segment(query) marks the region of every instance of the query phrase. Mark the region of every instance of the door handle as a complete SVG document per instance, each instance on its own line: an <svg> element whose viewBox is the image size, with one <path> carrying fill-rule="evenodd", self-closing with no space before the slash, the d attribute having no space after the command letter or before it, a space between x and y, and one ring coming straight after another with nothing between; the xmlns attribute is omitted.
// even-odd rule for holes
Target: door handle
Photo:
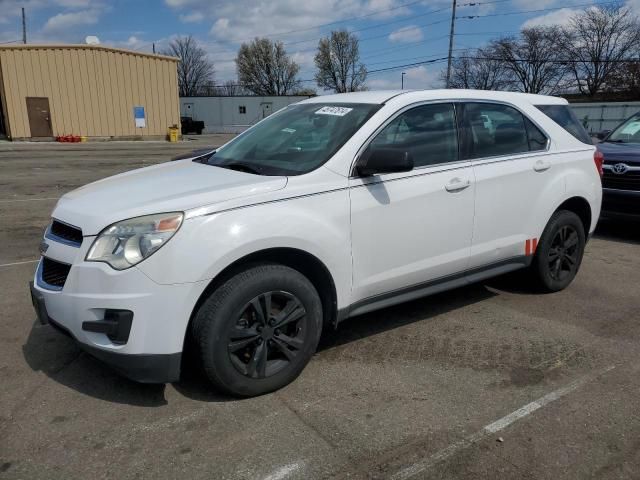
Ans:
<svg viewBox="0 0 640 480"><path fill-rule="evenodd" d="M537 172L543 172L551 168L551 164L548 160L541 160L536 161L533 168Z"/></svg>
<svg viewBox="0 0 640 480"><path fill-rule="evenodd" d="M454 177L450 182L445 185L445 189L449 192L456 192L461 191L469 187L471 183L469 179L462 179L458 177Z"/></svg>

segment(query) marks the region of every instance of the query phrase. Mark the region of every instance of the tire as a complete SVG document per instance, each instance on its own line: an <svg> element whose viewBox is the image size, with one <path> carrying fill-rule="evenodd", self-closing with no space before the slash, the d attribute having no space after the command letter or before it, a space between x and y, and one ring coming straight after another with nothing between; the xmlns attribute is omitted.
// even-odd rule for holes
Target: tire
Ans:
<svg viewBox="0 0 640 480"><path fill-rule="evenodd" d="M553 214L541 237L531 267L531 272L538 286L545 292L556 292L564 289L573 281L580 267L584 252L585 242L585 233L583 224L579 217L571 211L561 210Z"/></svg>
<svg viewBox="0 0 640 480"><path fill-rule="evenodd" d="M317 291L308 279L298 271L282 265L266 264L250 267L227 280L206 299L199 309L194 319L192 332L200 354L200 361L209 380L219 389L234 396L247 397L264 394L278 389L290 383L299 375L316 351L322 328L322 305Z"/></svg>

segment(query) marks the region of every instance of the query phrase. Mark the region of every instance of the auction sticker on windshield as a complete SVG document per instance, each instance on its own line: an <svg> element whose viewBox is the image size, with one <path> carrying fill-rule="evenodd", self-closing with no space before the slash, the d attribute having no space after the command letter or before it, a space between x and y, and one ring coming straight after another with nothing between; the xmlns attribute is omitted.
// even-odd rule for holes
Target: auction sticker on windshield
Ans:
<svg viewBox="0 0 640 480"><path fill-rule="evenodd" d="M351 108L335 106L325 106L316 111L315 114L328 115L341 116L345 115L354 109Z"/></svg>

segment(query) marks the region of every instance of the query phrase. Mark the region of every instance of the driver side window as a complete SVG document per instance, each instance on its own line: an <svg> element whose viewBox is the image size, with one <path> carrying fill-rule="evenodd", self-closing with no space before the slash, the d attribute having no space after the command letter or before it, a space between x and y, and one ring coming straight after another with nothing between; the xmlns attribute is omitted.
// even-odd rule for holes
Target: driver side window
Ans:
<svg viewBox="0 0 640 480"><path fill-rule="evenodd" d="M454 108L453 104L429 104L416 107L402 113L387 125L375 138L369 145L368 150L377 149L385 149L400 150L411 154L415 167L419 167L458 161L458 143Z"/></svg>

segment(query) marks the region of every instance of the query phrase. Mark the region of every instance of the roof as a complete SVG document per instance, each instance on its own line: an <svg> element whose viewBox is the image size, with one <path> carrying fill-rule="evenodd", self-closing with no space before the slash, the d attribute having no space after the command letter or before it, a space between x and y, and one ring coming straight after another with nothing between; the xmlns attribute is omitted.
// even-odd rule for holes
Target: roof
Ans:
<svg viewBox="0 0 640 480"><path fill-rule="evenodd" d="M8 45L0 45L0 50L50 50L73 49L108 51L117 53L148 57L156 59L161 59L175 61L180 61L177 57L155 54L141 52L130 50L111 47L100 45L74 44L16 44Z"/></svg>
<svg viewBox="0 0 640 480"><path fill-rule="evenodd" d="M458 89L435 89L433 90L395 90L367 91L328 95L322 95L305 100L300 103L358 103L381 104L401 95L411 101L453 99L482 99L513 102L523 101L533 104L567 104L566 100L559 97L514 92Z"/></svg>

